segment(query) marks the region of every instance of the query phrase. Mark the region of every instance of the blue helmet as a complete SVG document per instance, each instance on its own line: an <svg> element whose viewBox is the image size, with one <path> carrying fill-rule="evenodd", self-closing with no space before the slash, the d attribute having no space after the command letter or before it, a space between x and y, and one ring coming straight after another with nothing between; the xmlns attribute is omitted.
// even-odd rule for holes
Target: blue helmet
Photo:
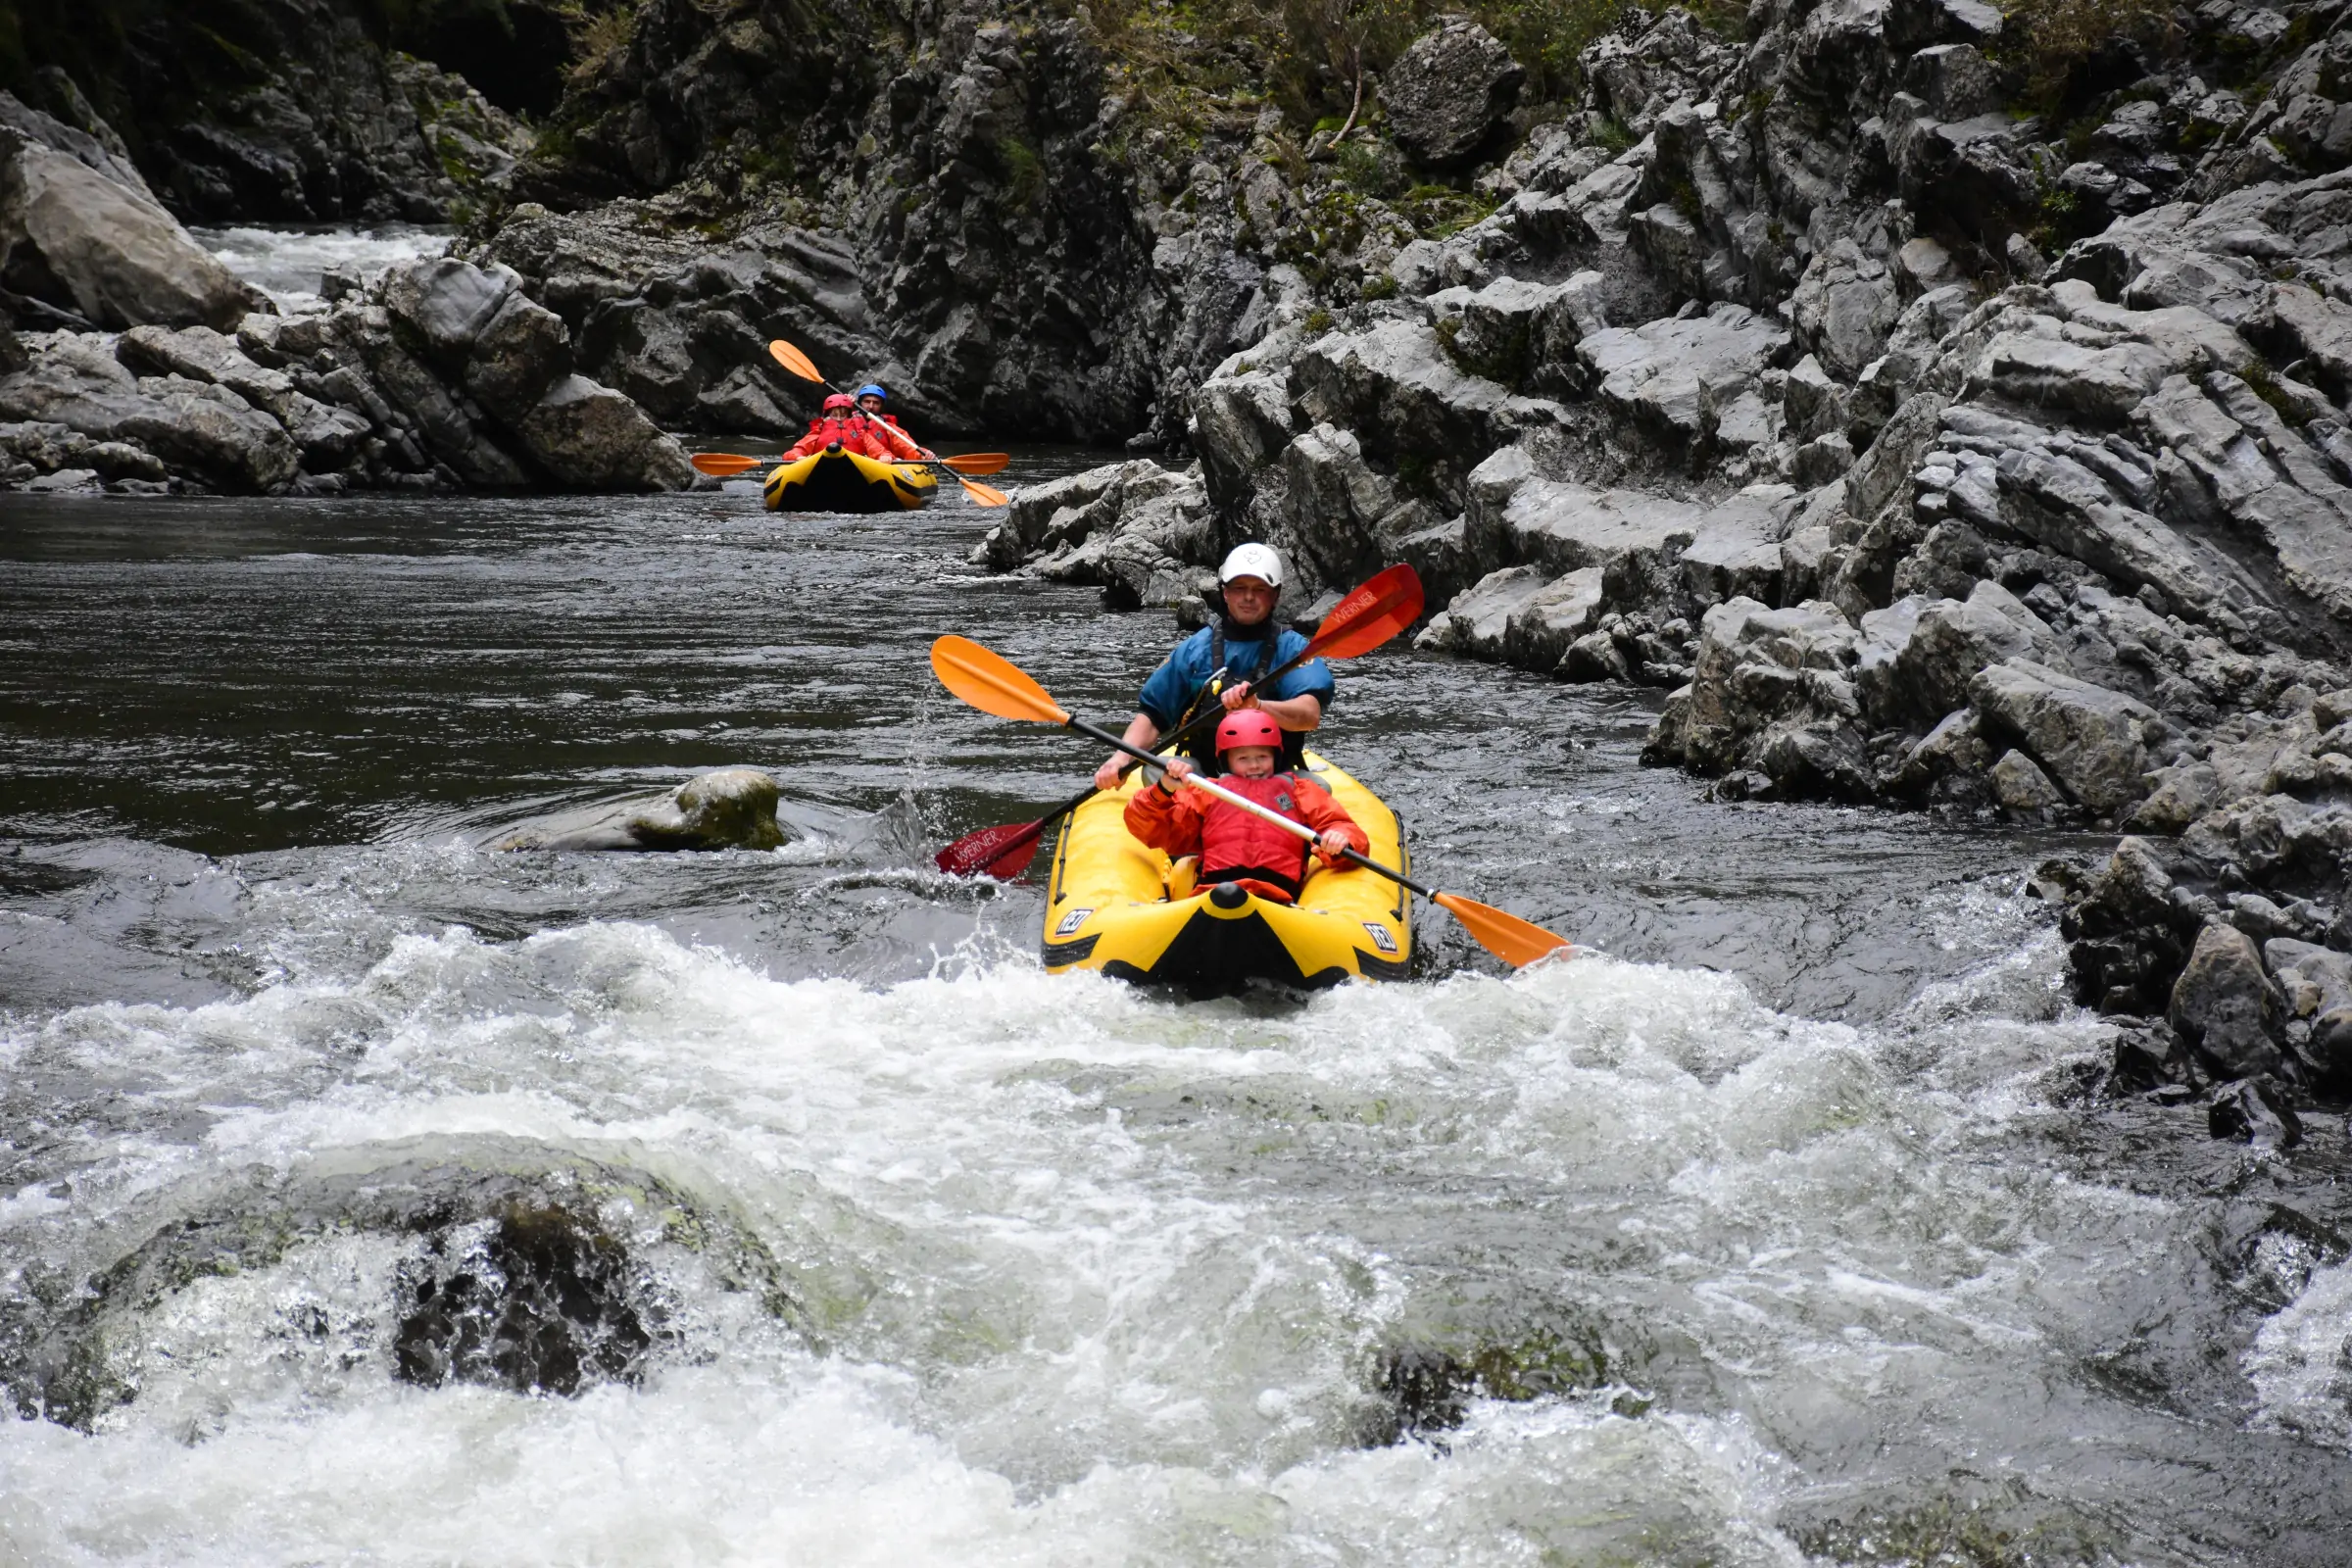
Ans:
<svg viewBox="0 0 2352 1568"><path fill-rule="evenodd" d="M875 383L868 383L858 388L856 397L862 398L868 396L873 396L887 400L889 395L885 388Z"/></svg>

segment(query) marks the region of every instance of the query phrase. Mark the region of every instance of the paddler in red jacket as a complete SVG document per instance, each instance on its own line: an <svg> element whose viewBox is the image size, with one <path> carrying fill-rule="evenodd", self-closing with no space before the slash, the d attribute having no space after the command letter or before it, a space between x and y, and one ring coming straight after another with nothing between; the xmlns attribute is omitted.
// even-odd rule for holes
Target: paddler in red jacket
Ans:
<svg viewBox="0 0 2352 1568"><path fill-rule="evenodd" d="M1297 897L1307 873L1307 842L1202 791L1173 787L1196 770L1191 761L1177 757L1166 761L1166 778L1137 791L1124 811L1125 826L1135 838L1175 858L1197 854L1201 858L1196 885L1203 890L1230 881L1273 902L1291 904ZM1276 772L1284 742L1280 728L1263 710L1244 709L1228 713L1216 730L1216 749L1227 770L1220 785L1320 832L1312 853L1326 868L1354 869L1341 858L1343 850L1369 851L1368 837L1322 784L1306 773Z"/></svg>
<svg viewBox="0 0 2352 1568"><path fill-rule="evenodd" d="M879 421L869 420L849 395L836 393L826 397L819 416L811 420L808 433L783 456L789 462L839 446L842 450L881 461L890 461L892 449L875 433Z"/></svg>
<svg viewBox="0 0 2352 1568"><path fill-rule="evenodd" d="M856 396L857 407L869 418L871 435L892 460L911 462L931 459L934 455L930 450L922 447L899 425L895 416L886 413L887 392L880 384L868 383L859 388Z"/></svg>

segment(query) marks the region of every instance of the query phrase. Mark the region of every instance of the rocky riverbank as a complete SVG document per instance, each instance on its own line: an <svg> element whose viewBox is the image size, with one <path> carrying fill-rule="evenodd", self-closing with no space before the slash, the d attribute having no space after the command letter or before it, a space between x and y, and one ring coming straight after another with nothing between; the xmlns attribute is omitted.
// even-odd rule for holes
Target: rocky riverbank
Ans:
<svg viewBox="0 0 2352 1568"><path fill-rule="evenodd" d="M107 142L0 93L0 231L16 319L47 330L0 329L0 483L37 489L336 493L358 487L680 489L696 479L682 449L624 396L578 372L569 326L524 294L513 270L440 258L394 269L317 313L286 317L197 244Z"/></svg>

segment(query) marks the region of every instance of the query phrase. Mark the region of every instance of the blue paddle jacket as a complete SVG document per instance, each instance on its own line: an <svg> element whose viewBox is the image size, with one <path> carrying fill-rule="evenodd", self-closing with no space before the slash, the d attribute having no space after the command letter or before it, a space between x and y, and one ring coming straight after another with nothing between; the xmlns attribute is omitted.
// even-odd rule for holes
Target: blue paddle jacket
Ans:
<svg viewBox="0 0 2352 1568"><path fill-rule="evenodd" d="M1223 688L1246 682L1293 658L1304 649L1308 637L1295 630L1282 629L1269 640L1262 636L1247 641L1233 637L1217 624L1197 631L1178 646L1144 685L1138 707L1152 719L1164 736L1176 728L1222 662L1227 672ZM1327 662L1319 658L1298 667L1259 695L1278 699L1316 695L1327 712L1335 695L1335 680ZM1270 625L1250 628L1252 632L1273 631Z"/></svg>

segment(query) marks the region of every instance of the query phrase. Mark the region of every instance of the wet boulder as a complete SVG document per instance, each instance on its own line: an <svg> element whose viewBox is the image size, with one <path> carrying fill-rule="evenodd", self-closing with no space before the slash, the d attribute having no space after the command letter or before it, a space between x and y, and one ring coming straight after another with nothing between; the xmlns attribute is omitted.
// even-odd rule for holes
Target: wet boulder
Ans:
<svg viewBox="0 0 2352 1568"><path fill-rule="evenodd" d="M781 792L770 774L749 767L732 767L702 774L655 801L624 802L564 813L508 833L491 844L494 850L620 851L707 851L730 849L770 850L786 841L776 813Z"/></svg>
<svg viewBox="0 0 2352 1568"><path fill-rule="evenodd" d="M2066 804L2063 796L2034 761L2015 750L2004 753L1988 771L1988 780L1995 800L2013 819L2045 822Z"/></svg>
<svg viewBox="0 0 2352 1568"><path fill-rule="evenodd" d="M2145 791L2146 749L2145 727L2155 714L2139 701L2062 673L2026 658L2012 657L1976 674L1968 688L1970 702L1992 729L2017 738L2025 749L2074 800L2094 812L2112 812L2134 804Z"/></svg>
<svg viewBox="0 0 2352 1568"><path fill-rule="evenodd" d="M574 372L560 378L514 424L514 434L533 460L562 485L594 490L674 491L693 487L697 476L681 444L658 428L627 397Z"/></svg>
<svg viewBox="0 0 2352 1568"><path fill-rule="evenodd" d="M2207 1110L2208 1130L2213 1139L2247 1144L2260 1148L2281 1150L2294 1148L2303 1138L2302 1124L2287 1096L2269 1079L2250 1078L2225 1084L2216 1091Z"/></svg>
<svg viewBox="0 0 2352 1568"><path fill-rule="evenodd" d="M1504 45L1470 18L1454 16L1415 40L1382 80L1379 93L1392 136L1413 162L1429 169L1454 166L1472 159L1493 140L1515 104L1525 74Z"/></svg>
<svg viewBox="0 0 2352 1568"><path fill-rule="evenodd" d="M2180 889L2145 839L2126 836L2100 871L2069 894L2060 914L2060 935L2066 940L2077 1001L2109 1013L2151 1015L2165 1011L2204 918L2197 901Z"/></svg>
<svg viewBox="0 0 2352 1568"><path fill-rule="evenodd" d="M2303 1020L2308 1031L2297 1051L2317 1090L2339 1099L2352 1094L2352 955L2292 938L2277 937L2262 944L2264 960L2278 985L2290 1015Z"/></svg>
<svg viewBox="0 0 2352 1568"><path fill-rule="evenodd" d="M2218 1078L2232 1079L2278 1072L2285 1059L2281 1051L2284 1000L2265 971L2253 941L2232 927L2215 923L2204 926L2173 990L2168 1017Z"/></svg>
<svg viewBox="0 0 2352 1568"><path fill-rule="evenodd" d="M226 330L265 301L195 241L145 188L122 181L116 160L94 151L75 156L76 132L8 98L12 113L0 122L0 275L10 289L78 318L91 326L113 330L143 324L206 324Z"/></svg>
<svg viewBox="0 0 2352 1568"><path fill-rule="evenodd" d="M1690 685L1672 695L1645 747L1644 760L1679 763L1704 775L1758 772L1784 797L1869 800L1876 792L1850 674L1859 639L1855 629L1834 606L1816 601L1776 611L1750 599L1735 599L1710 609L1702 619Z"/></svg>

